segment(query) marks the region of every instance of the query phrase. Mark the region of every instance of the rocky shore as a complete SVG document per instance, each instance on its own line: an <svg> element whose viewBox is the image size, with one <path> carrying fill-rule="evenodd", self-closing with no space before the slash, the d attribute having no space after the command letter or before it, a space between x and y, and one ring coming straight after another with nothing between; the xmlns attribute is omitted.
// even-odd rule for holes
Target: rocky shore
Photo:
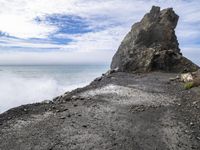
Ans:
<svg viewBox="0 0 200 150"><path fill-rule="evenodd" d="M176 80L169 80L175 78L183 72L194 71L200 68L181 55L174 30L178 21L178 17L171 8L160 11L160 7L153 7L150 13L146 14L142 21L133 26L115 55L111 65L112 69L95 80L90 84L83 88L77 89L71 92L67 92L51 101L45 101L41 103L26 105L14 108L0 115L0 149L5 150L200 150L200 87L196 87L186 90L183 83ZM144 40L146 36L150 38Z"/></svg>

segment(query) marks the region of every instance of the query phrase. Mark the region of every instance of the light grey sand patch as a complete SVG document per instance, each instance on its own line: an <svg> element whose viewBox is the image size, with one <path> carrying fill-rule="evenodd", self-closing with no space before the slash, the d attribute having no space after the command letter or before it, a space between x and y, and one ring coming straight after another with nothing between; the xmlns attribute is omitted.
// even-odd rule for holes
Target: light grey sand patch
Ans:
<svg viewBox="0 0 200 150"><path fill-rule="evenodd" d="M32 124L34 124L44 120L49 117L49 116L53 114L52 112L46 112L46 113L39 115L33 115L29 118L26 120L20 120L22 119L16 120L13 124L12 122L11 127L7 128L6 128L2 131L8 132L8 130L13 131L19 131L24 128Z"/></svg>
<svg viewBox="0 0 200 150"><path fill-rule="evenodd" d="M118 103L116 104L135 105L145 105L152 106L150 105L159 106L163 105L166 106L172 104L176 99L175 97L167 95L165 95L162 93L152 93L146 92L140 89L128 87L121 86L112 84L107 84L109 85L103 86L103 87L91 90L89 90L80 94L80 96L85 97L94 97L100 95L112 95L112 97L105 99L109 101L109 102Z"/></svg>

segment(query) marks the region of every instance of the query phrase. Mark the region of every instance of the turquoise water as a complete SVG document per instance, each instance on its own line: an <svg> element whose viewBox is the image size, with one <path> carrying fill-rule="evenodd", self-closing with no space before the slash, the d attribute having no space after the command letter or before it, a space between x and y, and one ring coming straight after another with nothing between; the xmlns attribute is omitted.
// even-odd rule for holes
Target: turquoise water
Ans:
<svg viewBox="0 0 200 150"><path fill-rule="evenodd" d="M65 65L59 66L0 66L0 112L3 112L13 107L19 106L19 105L31 103L38 102L48 99L52 99L52 98L64 93L64 92L69 91L78 87L82 87L90 83L92 80L108 70L110 66L106 65Z"/></svg>

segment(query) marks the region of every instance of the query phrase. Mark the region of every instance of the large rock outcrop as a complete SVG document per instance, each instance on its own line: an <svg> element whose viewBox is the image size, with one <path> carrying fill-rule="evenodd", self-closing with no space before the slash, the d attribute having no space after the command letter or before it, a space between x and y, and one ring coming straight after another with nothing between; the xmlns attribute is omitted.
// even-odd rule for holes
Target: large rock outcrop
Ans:
<svg viewBox="0 0 200 150"><path fill-rule="evenodd" d="M182 56L179 48L179 44L177 38L175 34L175 30L179 17L173 10L172 8L165 9L160 12L160 7L153 6L150 12L145 15L143 19L139 22L133 25L131 31L127 34L113 58L111 66L111 69L116 69L117 67L120 71L129 72L146 72L160 70L168 72L175 72L194 71L198 69L199 67L186 58Z"/></svg>

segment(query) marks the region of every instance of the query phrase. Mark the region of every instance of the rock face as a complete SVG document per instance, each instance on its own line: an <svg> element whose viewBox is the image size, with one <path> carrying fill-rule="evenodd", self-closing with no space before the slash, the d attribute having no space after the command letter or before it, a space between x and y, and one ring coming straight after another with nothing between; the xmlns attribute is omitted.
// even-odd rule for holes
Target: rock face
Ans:
<svg viewBox="0 0 200 150"><path fill-rule="evenodd" d="M118 50L114 56L111 65L111 69L116 69L118 67L119 71L130 72L146 72L160 70L168 72L177 72L192 71L196 71L199 67L186 58L182 56L179 48L179 44L177 38L175 34L175 30L179 17L173 10L172 8L165 9L160 12L160 7L153 6L150 12L145 15L143 19L139 22L134 24L130 32L126 36L122 42Z"/></svg>

